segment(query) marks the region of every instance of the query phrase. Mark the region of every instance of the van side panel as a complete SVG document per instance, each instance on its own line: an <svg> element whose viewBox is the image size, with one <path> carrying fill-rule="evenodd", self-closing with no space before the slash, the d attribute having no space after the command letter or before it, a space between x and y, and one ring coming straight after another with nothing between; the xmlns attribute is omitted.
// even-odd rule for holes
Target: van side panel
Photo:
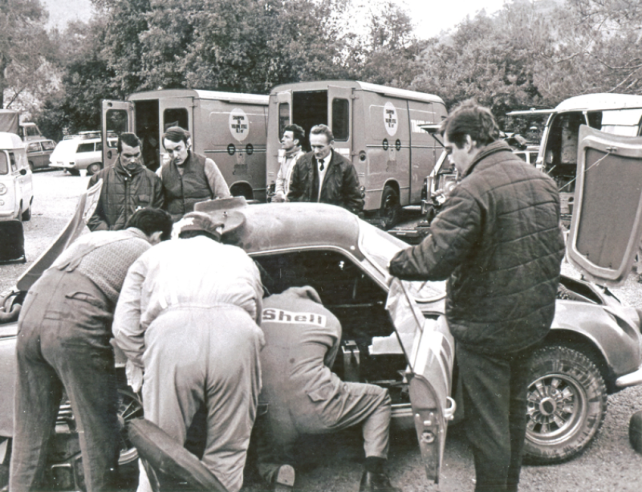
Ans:
<svg viewBox="0 0 642 492"><path fill-rule="evenodd" d="M221 171L230 189L235 196L241 194L249 199L265 201L266 159L267 107L245 104L229 103L225 101L202 101L203 109L203 122L200 133L201 153L214 160Z"/></svg>
<svg viewBox="0 0 642 492"><path fill-rule="evenodd" d="M289 96L287 101L281 99L278 94L271 94L268 109L268 128L270 129L267 135L266 162L266 184L268 187L275 182L279 167L278 157L281 146L280 141L279 108L279 104L288 104L291 106L291 99ZM289 118L287 123L290 124ZM291 96L291 91L288 95Z"/></svg>
<svg viewBox="0 0 642 492"><path fill-rule="evenodd" d="M383 96L370 92L364 92L366 111L365 119L362 125L366 133L367 170L366 175L366 195L365 210L372 210L381 208L382 193L386 185L393 187L398 191L401 205L407 205L409 200L410 140L408 118L408 108L407 101Z"/></svg>
<svg viewBox="0 0 642 492"><path fill-rule="evenodd" d="M411 143L411 161L412 163L410 185L410 197L409 204L415 204L420 203L422 187L424 180L430 173L434 167L437 159L440 154L441 147L430 134L419 127L422 124L439 124L446 115L445 105L438 103L430 103L414 101L408 101L410 121Z"/></svg>

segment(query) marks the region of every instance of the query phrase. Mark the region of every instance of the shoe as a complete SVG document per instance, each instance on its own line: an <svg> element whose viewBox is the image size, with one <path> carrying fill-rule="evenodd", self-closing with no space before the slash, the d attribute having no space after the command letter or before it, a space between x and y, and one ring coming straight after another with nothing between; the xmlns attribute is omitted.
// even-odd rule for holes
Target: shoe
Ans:
<svg viewBox="0 0 642 492"><path fill-rule="evenodd" d="M402 492L401 489L392 486L389 479L385 473L373 473L368 471L364 471L360 484L359 492Z"/></svg>
<svg viewBox="0 0 642 492"><path fill-rule="evenodd" d="M274 486L274 492L284 492L291 491L294 485L295 477L295 472L294 468L290 465L281 465L273 477L272 482Z"/></svg>

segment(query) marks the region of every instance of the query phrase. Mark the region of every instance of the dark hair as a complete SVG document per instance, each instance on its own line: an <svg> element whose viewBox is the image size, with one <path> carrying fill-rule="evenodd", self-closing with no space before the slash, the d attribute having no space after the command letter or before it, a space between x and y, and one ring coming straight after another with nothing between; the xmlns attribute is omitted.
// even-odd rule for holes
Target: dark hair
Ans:
<svg viewBox="0 0 642 492"><path fill-rule="evenodd" d="M447 139L461 149L464 145L466 141L466 135L469 135L479 148L495 141L499 136L499 129L491 112L488 108L480 106L473 101L466 101L460 105L442 122L441 129L442 135L446 135Z"/></svg>
<svg viewBox="0 0 642 492"><path fill-rule="evenodd" d="M204 236L208 238L216 241L221 243L221 238L207 231L201 230L186 230L188 231L183 231L179 233L179 238L183 239L187 239L199 236Z"/></svg>
<svg viewBox="0 0 642 492"><path fill-rule="evenodd" d="M191 136L190 132L178 126L175 126L168 128L162 136L163 142L165 138L176 143L183 141L187 146L187 141Z"/></svg>
<svg viewBox="0 0 642 492"><path fill-rule="evenodd" d="M173 223L171 215L167 212L160 209L147 207L135 211L133 215L129 219L126 225L127 228L132 227L139 229L148 236L158 231L162 232L161 237L162 241L169 239L171 235Z"/></svg>
<svg viewBox="0 0 642 492"><path fill-rule="evenodd" d="M118 153L122 153L122 142L129 146L133 148L142 146L141 140L139 138L136 134L127 132L119 134L117 144L117 149Z"/></svg>
<svg viewBox="0 0 642 492"><path fill-rule="evenodd" d="M291 131L293 134L293 138L299 142L299 145L303 145L305 137L305 130L300 126L296 124L292 124L290 125L289 125L284 128L284 132L287 131Z"/></svg>
<svg viewBox="0 0 642 492"><path fill-rule="evenodd" d="M327 137L328 143L334 141L334 136L332 132L328 126L323 124L319 124L312 127L310 131L310 135L314 134L315 135L323 134Z"/></svg>

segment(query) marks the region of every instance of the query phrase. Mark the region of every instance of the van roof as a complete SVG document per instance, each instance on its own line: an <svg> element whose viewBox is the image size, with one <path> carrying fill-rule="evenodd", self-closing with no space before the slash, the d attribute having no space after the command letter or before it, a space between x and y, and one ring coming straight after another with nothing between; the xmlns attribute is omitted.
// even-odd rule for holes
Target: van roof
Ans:
<svg viewBox="0 0 642 492"><path fill-rule="evenodd" d="M642 108L642 96L638 95L602 93L596 93L577 96L567 99L558 105L555 109L557 111L582 110L605 110L629 108Z"/></svg>
<svg viewBox="0 0 642 492"><path fill-rule="evenodd" d="M328 81L317 81L293 83L280 85L273 88L270 94L274 94L288 90L298 91L311 90L327 90L328 86L334 86L348 88L353 88L365 91L378 93L385 96L412 100L424 102L433 102L444 103L440 97L435 95L369 83L357 81L341 80L330 80Z"/></svg>
<svg viewBox="0 0 642 492"><path fill-rule="evenodd" d="M24 148L24 143L20 137L13 133L4 132L0 132L0 149L20 149Z"/></svg>
<svg viewBox="0 0 642 492"><path fill-rule="evenodd" d="M202 90L186 89L162 89L164 90L149 91L134 93L127 97L128 101L135 101L166 98L193 97L197 99L208 100L218 100L231 103L260 105L267 106L269 103L269 96L264 95L224 92Z"/></svg>

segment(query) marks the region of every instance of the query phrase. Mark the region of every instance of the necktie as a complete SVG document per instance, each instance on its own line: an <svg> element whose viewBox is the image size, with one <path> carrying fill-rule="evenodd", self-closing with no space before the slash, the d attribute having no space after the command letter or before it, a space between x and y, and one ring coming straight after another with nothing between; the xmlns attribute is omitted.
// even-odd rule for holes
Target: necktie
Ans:
<svg viewBox="0 0 642 492"><path fill-rule="evenodd" d="M322 159L320 160L318 160L318 161L320 165L320 171L323 171L324 169L324 160Z"/></svg>

